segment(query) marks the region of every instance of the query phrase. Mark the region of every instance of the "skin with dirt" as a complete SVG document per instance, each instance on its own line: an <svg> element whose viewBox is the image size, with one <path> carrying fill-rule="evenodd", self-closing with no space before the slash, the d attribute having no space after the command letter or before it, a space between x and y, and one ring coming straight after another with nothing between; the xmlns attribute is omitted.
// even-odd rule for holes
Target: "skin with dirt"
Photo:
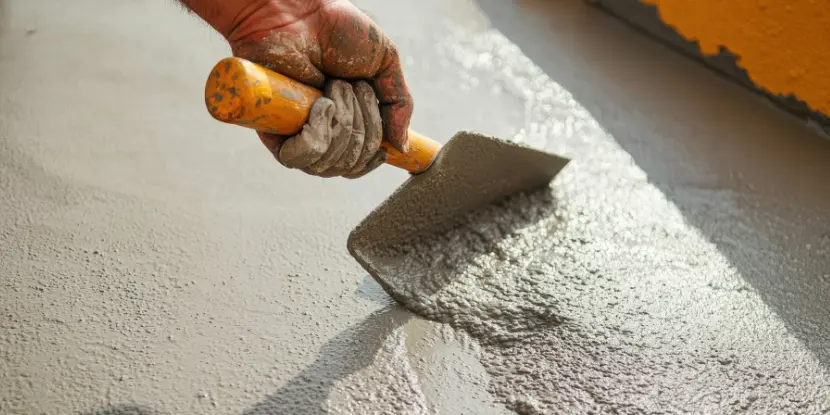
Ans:
<svg viewBox="0 0 830 415"><path fill-rule="evenodd" d="M413 103L401 68L400 59L396 46L375 23L348 1L335 1L327 3L301 21L254 34L230 42L235 56L244 58L260 64L306 84L322 89L326 77L350 80L370 80L377 94L381 115L384 121L384 138L400 150L404 148L409 121L413 111Z"/></svg>
<svg viewBox="0 0 830 415"><path fill-rule="evenodd" d="M374 21L347 0L317 0L309 2L286 1L260 2L245 0L226 2L218 0L182 0L185 4L224 36L228 40L234 56L249 60L310 86L323 90L328 78L352 81L365 80L371 84L376 94L382 119L383 138L399 151L407 149L407 133L413 111L413 101L404 77L397 48ZM289 137L259 133L262 142L273 154L278 155L282 145ZM306 170L311 174L318 174L312 170Z"/></svg>

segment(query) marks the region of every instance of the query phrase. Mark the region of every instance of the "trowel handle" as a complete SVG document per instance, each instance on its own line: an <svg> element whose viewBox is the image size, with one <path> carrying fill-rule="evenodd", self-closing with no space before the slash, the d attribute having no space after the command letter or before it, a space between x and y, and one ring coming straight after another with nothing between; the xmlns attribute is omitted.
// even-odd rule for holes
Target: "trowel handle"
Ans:
<svg viewBox="0 0 830 415"><path fill-rule="evenodd" d="M323 95L320 91L246 60L234 57L218 61L206 83L205 94L205 102L210 113L217 120L269 133L290 136L298 133L306 123L313 103ZM380 146L388 153L386 163L406 170L412 173L421 173L431 165L442 145L411 130L408 135L409 143L409 151L405 154L396 150L384 140Z"/></svg>

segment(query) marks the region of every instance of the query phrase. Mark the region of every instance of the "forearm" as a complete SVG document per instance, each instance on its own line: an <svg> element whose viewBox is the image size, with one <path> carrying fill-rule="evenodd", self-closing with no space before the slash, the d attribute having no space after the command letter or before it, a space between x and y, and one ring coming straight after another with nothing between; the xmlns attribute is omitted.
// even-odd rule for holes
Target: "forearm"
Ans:
<svg viewBox="0 0 830 415"><path fill-rule="evenodd" d="M178 0L200 17L231 42L253 37L259 33L277 27L282 27L301 20L321 7L328 0Z"/></svg>

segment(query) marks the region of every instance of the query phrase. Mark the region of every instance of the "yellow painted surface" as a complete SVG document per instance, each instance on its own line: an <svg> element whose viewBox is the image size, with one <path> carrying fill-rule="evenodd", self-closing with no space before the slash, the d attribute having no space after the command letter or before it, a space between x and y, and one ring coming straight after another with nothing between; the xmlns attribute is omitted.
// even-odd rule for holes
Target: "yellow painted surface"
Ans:
<svg viewBox="0 0 830 415"><path fill-rule="evenodd" d="M705 55L717 54L721 45L739 57L738 64L747 71L752 81L761 88L778 95L794 95L809 105L812 109L830 115L830 1L826 0L640 0L657 6L662 20L688 39L698 41Z"/></svg>

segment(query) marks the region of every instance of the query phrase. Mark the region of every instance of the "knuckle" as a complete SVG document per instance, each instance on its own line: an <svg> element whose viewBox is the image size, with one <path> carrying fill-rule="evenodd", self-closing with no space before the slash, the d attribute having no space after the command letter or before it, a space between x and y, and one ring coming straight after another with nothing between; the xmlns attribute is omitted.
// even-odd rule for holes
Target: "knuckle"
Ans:
<svg viewBox="0 0 830 415"><path fill-rule="evenodd" d="M330 99L325 97L321 97L313 103L310 111L309 118L307 124L315 124L328 118L330 118L334 108L334 102Z"/></svg>
<svg viewBox="0 0 830 415"><path fill-rule="evenodd" d="M278 158L281 164L293 168L304 168L315 161L319 159L326 153L328 146L325 141L305 134L302 134L286 141L279 153Z"/></svg>
<svg viewBox="0 0 830 415"><path fill-rule="evenodd" d="M329 86L331 88L332 92L342 94L350 92L352 90L352 86L346 81L339 79L331 79Z"/></svg>
<svg viewBox="0 0 830 415"><path fill-rule="evenodd" d="M330 107L334 106L334 101L327 97L324 96L317 99L312 106L312 111L324 111Z"/></svg>
<svg viewBox="0 0 830 415"><path fill-rule="evenodd" d="M334 87L340 88L344 87L347 83L347 82L341 79L335 79L337 78L329 80L333 88Z"/></svg>
<svg viewBox="0 0 830 415"><path fill-rule="evenodd" d="M362 93L366 93L370 92L374 95L374 90L373 88L367 81L363 80L359 80L354 83L353 86L356 91L360 91Z"/></svg>

